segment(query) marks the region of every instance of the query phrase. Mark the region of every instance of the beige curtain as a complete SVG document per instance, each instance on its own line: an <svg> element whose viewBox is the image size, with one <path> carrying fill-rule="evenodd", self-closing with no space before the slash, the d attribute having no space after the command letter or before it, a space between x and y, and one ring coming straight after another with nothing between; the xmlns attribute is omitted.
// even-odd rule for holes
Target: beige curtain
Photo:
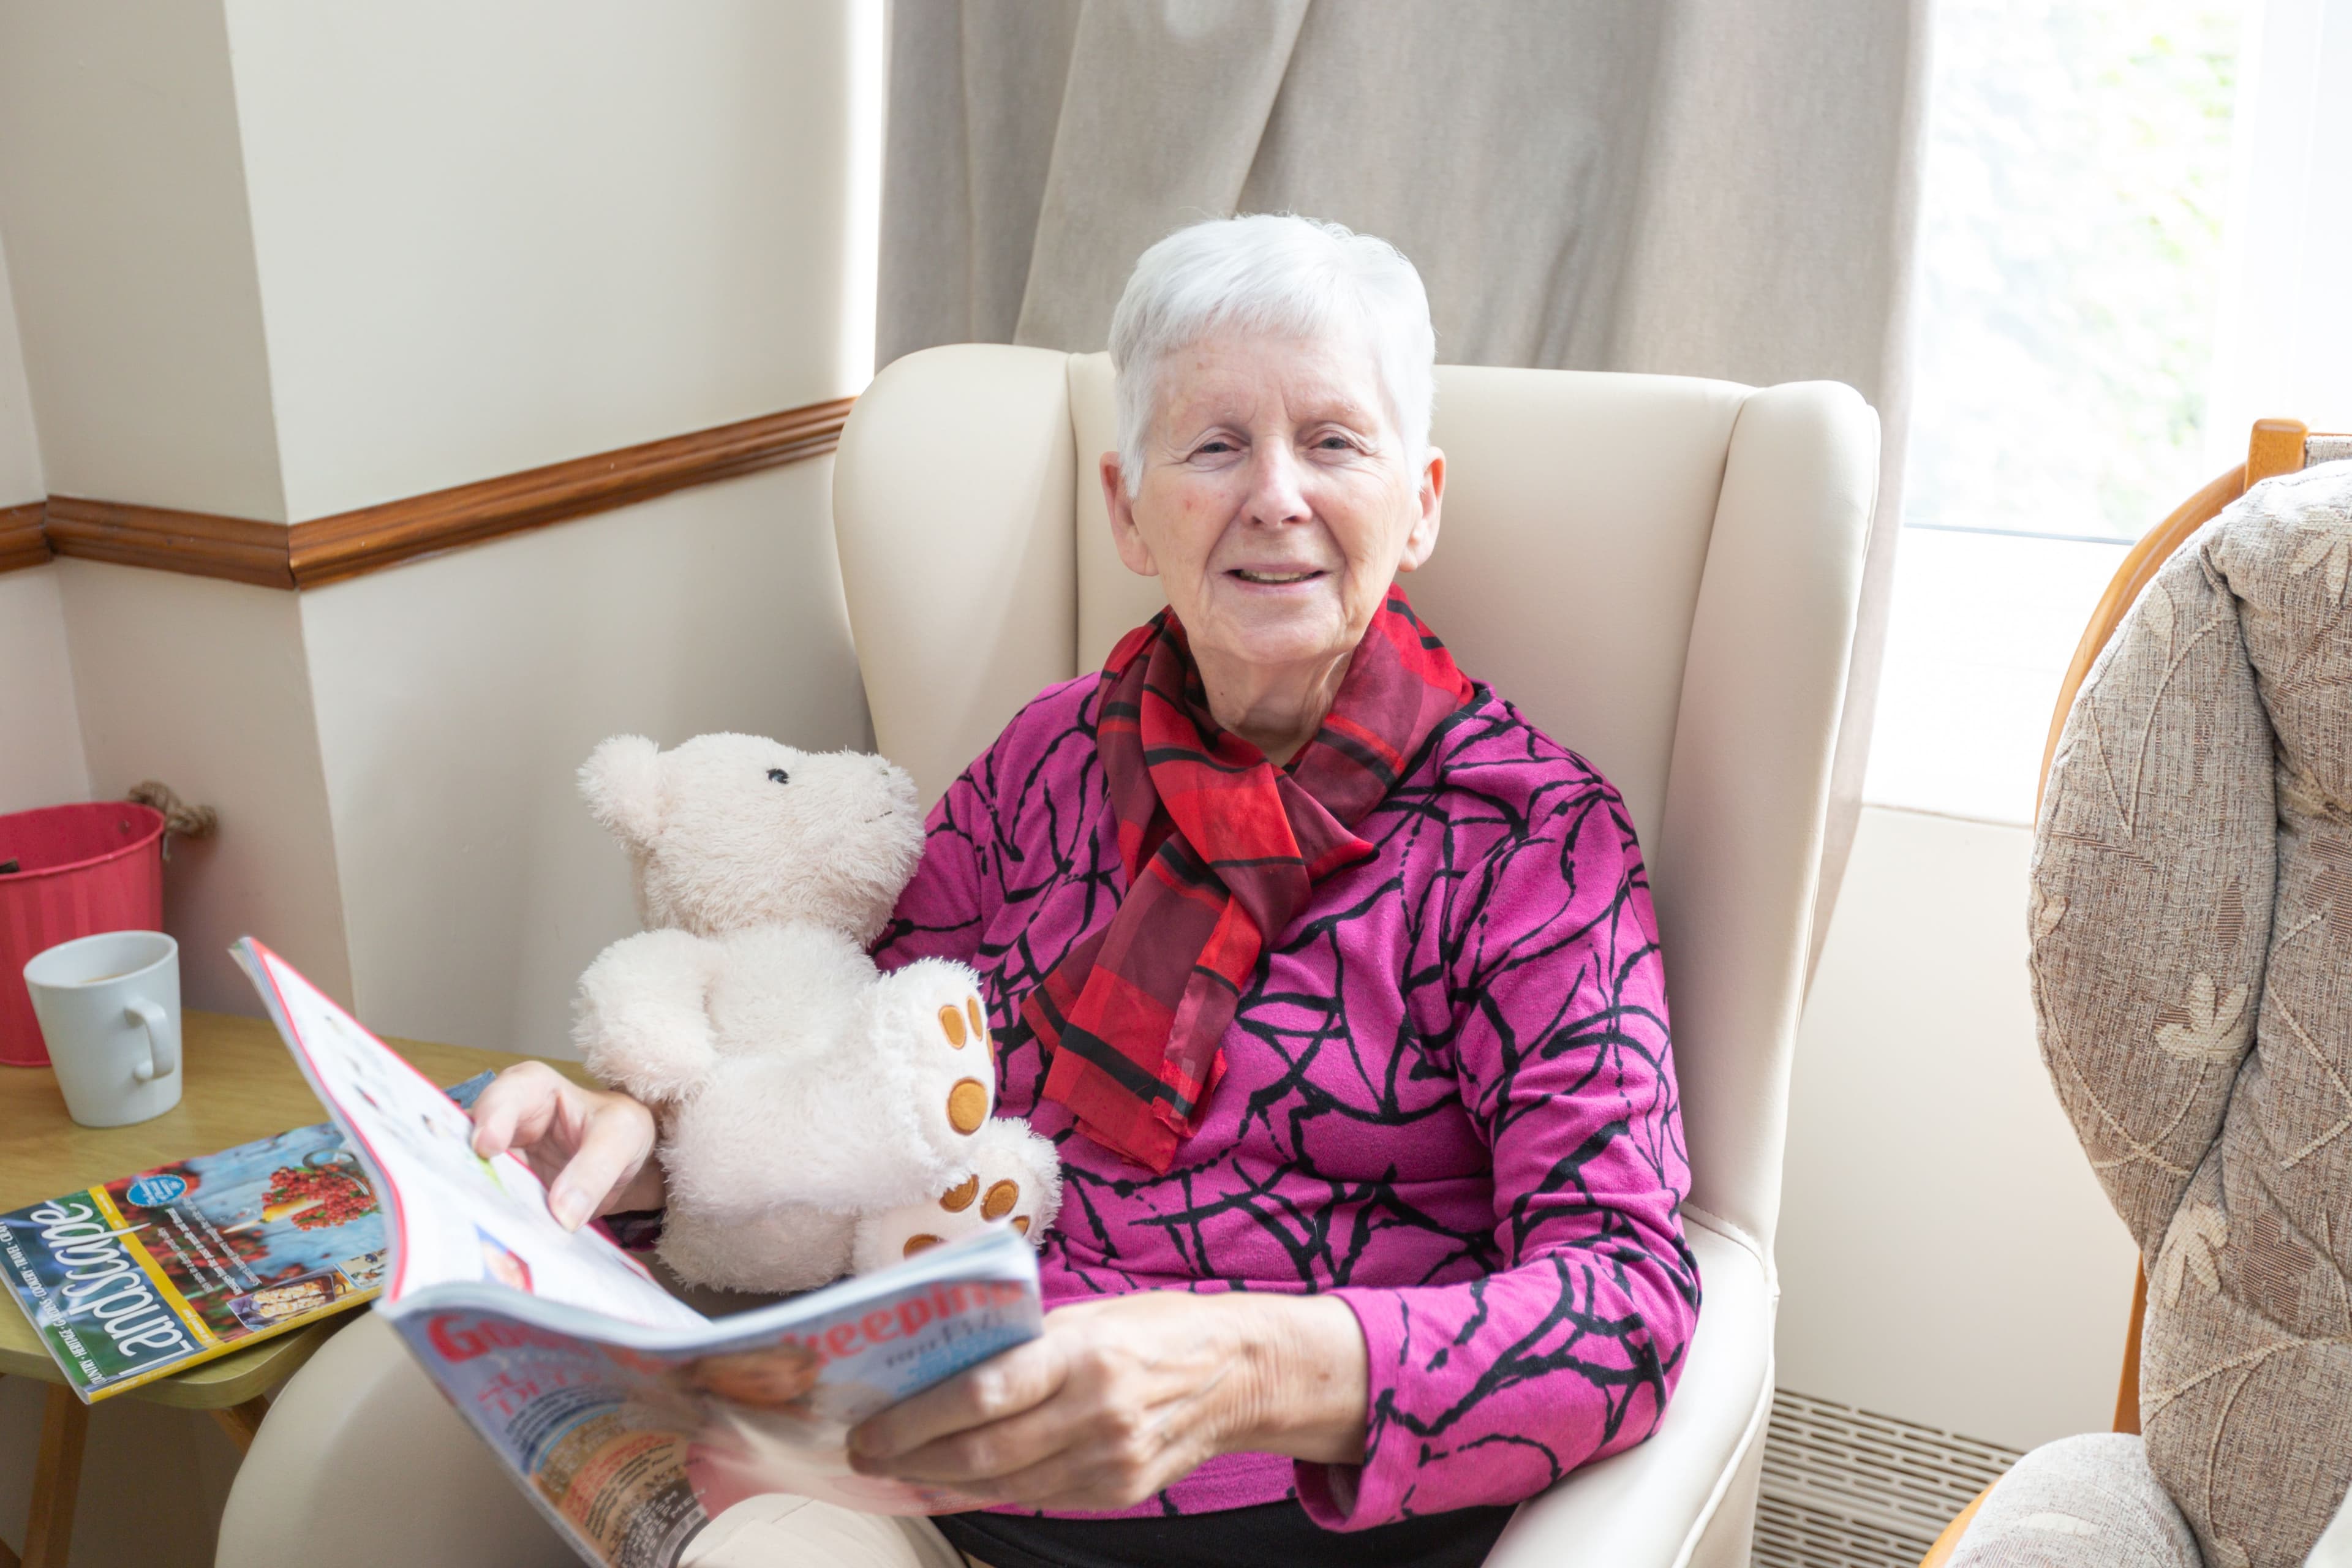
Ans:
<svg viewBox="0 0 2352 1568"><path fill-rule="evenodd" d="M1836 768L1815 953L1851 847L1885 629L1906 408L1904 354L1925 63L1925 0L895 0L877 346L879 363L934 343L985 340L1097 351L1134 257L1181 223L1240 211L1297 210L1383 236L1411 257L1427 279L1444 362L1673 373L1764 383L1827 377L1853 384L1879 409L1885 429L1884 477Z"/></svg>

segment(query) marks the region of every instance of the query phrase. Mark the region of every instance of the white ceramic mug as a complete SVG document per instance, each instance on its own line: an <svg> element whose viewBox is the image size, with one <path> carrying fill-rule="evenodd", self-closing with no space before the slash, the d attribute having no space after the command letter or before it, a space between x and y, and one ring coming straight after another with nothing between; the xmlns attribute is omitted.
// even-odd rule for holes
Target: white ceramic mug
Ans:
<svg viewBox="0 0 2352 1568"><path fill-rule="evenodd" d="M67 1108L74 1121L91 1127L121 1126L148 1120L173 1109L182 1098L181 1018L176 940L162 931L121 931L79 938L46 949L25 965L24 977Z"/></svg>

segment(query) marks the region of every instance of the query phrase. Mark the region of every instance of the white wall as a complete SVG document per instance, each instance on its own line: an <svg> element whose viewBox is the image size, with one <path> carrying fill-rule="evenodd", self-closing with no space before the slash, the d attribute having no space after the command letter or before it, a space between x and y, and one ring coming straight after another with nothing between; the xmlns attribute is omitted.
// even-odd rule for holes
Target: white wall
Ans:
<svg viewBox="0 0 2352 1568"><path fill-rule="evenodd" d="M860 387L871 350L843 329L856 307L847 267L872 241L852 220L878 105L858 97L851 54L874 19L854 0L790 5L732 0L659 15L617 0L481 6L444 0L389 10L225 0L289 515L307 519L823 400ZM813 463L707 488L300 595L299 618L356 1006L386 1032L567 1054L568 1001L580 969L634 922L620 862L576 804L572 773L597 739L633 728L671 742L709 728L761 729L825 747L864 743L866 721L830 544L828 463Z"/></svg>
<svg viewBox="0 0 2352 1568"><path fill-rule="evenodd" d="M852 0L718 0L686 7L646 7L626 0L414 0L397 6L318 6L288 0L228 0L227 12L289 511L298 521L826 399L859 389L865 369L845 363L840 321L849 257Z"/></svg>
<svg viewBox="0 0 2352 1568"><path fill-rule="evenodd" d="M0 509L39 499L46 493L29 388L26 377L21 340L10 286L5 245L0 245Z"/></svg>
<svg viewBox="0 0 2352 1568"><path fill-rule="evenodd" d="M2136 1263L2134 1246L2105 1201L2054 1097L2037 1051L2026 973L2025 889L2030 829L1868 806L1799 1034L1778 1259L1782 1281L1776 1380L1789 1388L2017 1448L2110 1426Z"/></svg>
<svg viewBox="0 0 2352 1568"><path fill-rule="evenodd" d="M224 21L218 5L176 0L76 0L75 5L0 5L0 237L10 265L49 491L276 521L284 517Z"/></svg>
<svg viewBox="0 0 2352 1568"><path fill-rule="evenodd" d="M48 490L271 520L310 518L814 402L858 389L870 362L870 300L849 269L872 246L877 11L854 0L727 0L661 16L616 0L325 9L270 0L98 0L89 5L0 7L0 224L16 277ZM222 812L220 838L174 852L165 921L184 941L190 1004L251 1010L250 992L219 951L241 932L258 933L390 1031L556 1049L573 978L628 916L616 864L571 798L571 771L604 732L636 727L674 742L706 727L766 728L816 745L862 744L866 722L831 552L824 462L714 486L299 595L82 561L0 576L0 660L46 677L0 699L0 805L119 790L151 775ZM0 485L33 459L0 357Z"/></svg>
<svg viewBox="0 0 2352 1568"><path fill-rule="evenodd" d="M873 191L851 174L878 161L878 6L866 0L724 0L660 14L615 0L323 8L278 0L0 0L0 228L25 342L0 311L0 505L59 492L275 521L305 519L855 392L870 368L871 299L849 270L872 247ZM819 747L866 744L866 724L830 543L829 463L818 460L707 487L299 595L79 560L0 575L0 809L121 790L151 775L221 811L219 838L173 850L164 921L180 938L189 1005L254 1011L225 944L251 931L387 1032L561 1052L572 984L597 948L632 924L625 859L578 805L572 773L596 739L626 729L676 742L706 728L755 728ZM124 1402L95 1416L76 1562L208 1563L227 1446L203 1415ZM0 1381L0 1534L19 1542L39 1402ZM116 1508L100 1477L165 1476Z"/></svg>
<svg viewBox="0 0 2352 1568"><path fill-rule="evenodd" d="M188 1007L258 1013L251 985L226 953L228 944L246 933L260 936L337 998L352 997L352 973L297 596L283 591L69 558L54 563L63 593L78 709L96 795L116 797L144 778L160 779L187 800L216 806L221 821L214 839L175 844L165 878L165 927L180 940L184 1001Z"/></svg>
<svg viewBox="0 0 2352 1568"><path fill-rule="evenodd" d="M567 1057L571 994L579 973L604 944L636 929L624 853L590 819L575 791L574 772L596 742L613 732L643 732L667 745L712 729L751 730L818 750L867 745L867 727L828 522L831 460L817 460L677 493L655 502L309 592L299 601L318 710L359 1012L379 1031Z"/></svg>
<svg viewBox="0 0 2352 1568"><path fill-rule="evenodd" d="M55 564L0 574L0 814L90 799L90 776L79 729L64 618Z"/></svg>
<svg viewBox="0 0 2352 1568"><path fill-rule="evenodd" d="M79 731L62 610L53 566L0 574L0 814L89 798L89 770ZM35 427L8 283L5 252L0 250L0 509L40 499L45 492Z"/></svg>

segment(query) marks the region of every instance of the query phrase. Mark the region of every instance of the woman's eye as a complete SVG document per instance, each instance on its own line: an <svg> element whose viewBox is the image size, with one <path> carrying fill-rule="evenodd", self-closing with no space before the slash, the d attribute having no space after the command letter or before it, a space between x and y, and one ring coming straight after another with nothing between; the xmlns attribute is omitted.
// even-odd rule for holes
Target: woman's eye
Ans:
<svg viewBox="0 0 2352 1568"><path fill-rule="evenodd" d="M1234 451L1235 448L1233 444L1221 438L1205 443L1196 450L1196 456L1221 455Z"/></svg>
<svg viewBox="0 0 2352 1568"><path fill-rule="evenodd" d="M768 770L766 775L769 780L781 784L789 784L789 773L782 768L772 768Z"/></svg>

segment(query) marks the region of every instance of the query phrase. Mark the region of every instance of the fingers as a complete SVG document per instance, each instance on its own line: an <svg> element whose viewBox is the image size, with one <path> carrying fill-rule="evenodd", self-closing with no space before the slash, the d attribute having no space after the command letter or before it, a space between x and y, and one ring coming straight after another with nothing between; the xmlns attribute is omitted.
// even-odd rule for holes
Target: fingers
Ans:
<svg viewBox="0 0 2352 1568"><path fill-rule="evenodd" d="M1148 1479L1137 1469L1098 1451L1073 1447L1064 1449L1030 1467L991 1481L963 1482L956 1489L965 1495L978 1495L980 1507L1012 1504L1042 1511L1113 1511L1132 1507L1192 1468L1190 1463L1170 1465L1166 1480Z"/></svg>
<svg viewBox="0 0 2352 1568"><path fill-rule="evenodd" d="M543 1136L553 1121L566 1080L542 1063L522 1062L499 1073L480 1093L470 1111L477 1127L471 1145L477 1154L488 1160L518 1145L529 1146Z"/></svg>
<svg viewBox="0 0 2352 1568"><path fill-rule="evenodd" d="M594 1214L608 1211L646 1165L654 1145L654 1121L646 1108L624 1095L597 1095L590 1110L579 1144L549 1189L550 1210L567 1229L575 1229Z"/></svg>
<svg viewBox="0 0 2352 1568"><path fill-rule="evenodd" d="M1184 1402L1153 1405L1066 1383L1059 1394L1013 1415L939 1436L885 1460L866 1459L852 1451L855 1468L945 1488L991 1502L1037 1508L1097 1510L1129 1508L1191 1470L1212 1453L1202 1432L1178 1409Z"/></svg>
<svg viewBox="0 0 2352 1568"><path fill-rule="evenodd" d="M1058 1393L1067 1377L1067 1362L1050 1335L1013 1348L959 1375L876 1414L853 1430L848 1440L853 1461L874 1473L898 1473L895 1462L930 1443L1029 1411Z"/></svg>
<svg viewBox="0 0 2352 1568"><path fill-rule="evenodd" d="M1031 1493L1024 1487L1043 1484L1058 1492L1080 1483L1076 1471L1094 1457L1097 1423L1067 1400L1051 1400L1008 1418L943 1435L881 1461L891 1477L950 1486L994 1500L1025 1500Z"/></svg>
<svg viewBox="0 0 2352 1568"><path fill-rule="evenodd" d="M1047 1315L1042 1337L873 1417L851 1434L852 1466L861 1472L919 1480L1021 1506L1097 1510L1132 1506L1223 1449L1226 1436L1247 1426L1238 1415L1247 1402L1254 1333L1263 1329L1253 1303L1230 1298L1145 1291L1058 1308Z"/></svg>
<svg viewBox="0 0 2352 1568"><path fill-rule="evenodd" d="M651 1112L627 1095L583 1089L541 1063L524 1062L504 1071L482 1091L474 1107L474 1152L487 1159L509 1151L522 1156L548 1186L551 1212L568 1229L575 1229L593 1215L626 1204L652 1207L662 1200L658 1170L647 1172L656 1130Z"/></svg>

